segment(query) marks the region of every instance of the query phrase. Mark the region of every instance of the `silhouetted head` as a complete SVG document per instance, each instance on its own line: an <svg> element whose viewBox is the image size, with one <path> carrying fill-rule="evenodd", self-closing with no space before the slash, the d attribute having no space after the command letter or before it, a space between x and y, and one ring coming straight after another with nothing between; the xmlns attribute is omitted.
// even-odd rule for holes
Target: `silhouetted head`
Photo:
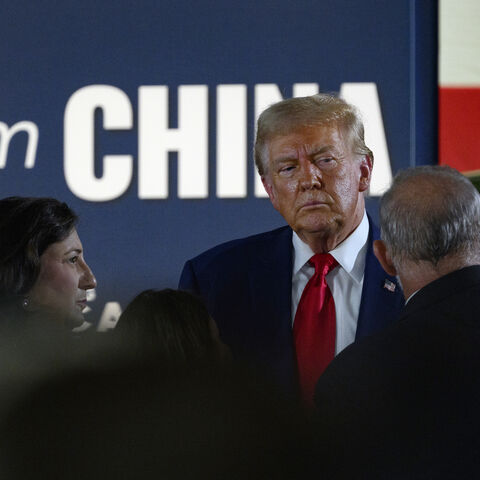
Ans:
<svg viewBox="0 0 480 480"><path fill-rule="evenodd" d="M123 344L137 352L139 356L149 355L175 363L184 364L193 364L200 360L218 360L225 356L226 346L221 342L216 325L207 310L201 299L187 292L168 289L158 291L154 290L147 290L139 294L126 308L120 317L113 333Z"/></svg>
<svg viewBox="0 0 480 480"><path fill-rule="evenodd" d="M3 480L99 479L112 480L121 478L136 479L200 480L223 479L235 480L294 479L307 478L312 454L311 438L305 421L295 407L282 401L263 384L252 382L248 376L208 370L185 375L166 374L158 364L117 366L112 371L99 368L76 372L42 383L20 399L0 425L0 464Z"/></svg>

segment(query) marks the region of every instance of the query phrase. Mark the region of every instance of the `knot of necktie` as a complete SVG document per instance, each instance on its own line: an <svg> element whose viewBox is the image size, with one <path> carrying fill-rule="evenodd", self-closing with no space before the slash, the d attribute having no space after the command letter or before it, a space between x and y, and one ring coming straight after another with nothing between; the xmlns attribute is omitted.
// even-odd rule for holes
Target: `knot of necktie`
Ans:
<svg viewBox="0 0 480 480"><path fill-rule="evenodd" d="M319 275L324 277L338 265L338 263L332 255L327 253L314 254L309 260L309 262L315 269L315 274Z"/></svg>

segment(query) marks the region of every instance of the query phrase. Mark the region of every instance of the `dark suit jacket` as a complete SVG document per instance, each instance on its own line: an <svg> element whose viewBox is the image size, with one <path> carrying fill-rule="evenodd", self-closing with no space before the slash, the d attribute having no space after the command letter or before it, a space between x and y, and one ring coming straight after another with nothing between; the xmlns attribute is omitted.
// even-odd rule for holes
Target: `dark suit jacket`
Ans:
<svg viewBox="0 0 480 480"><path fill-rule="evenodd" d="M292 268L292 231L290 227L283 227L272 231L222 244L186 262L180 279L179 288L192 291L203 298L212 316L217 323L223 341L231 347L234 356L266 368L266 373L272 374L290 391L296 390L296 372L292 336L291 312ZM387 325L401 308L404 300L399 286L394 293L383 287L386 279L396 284L395 279L386 275L373 254L372 243L378 236L378 230L370 223L370 229L363 290L357 329L357 338L373 333Z"/></svg>
<svg viewBox="0 0 480 480"><path fill-rule="evenodd" d="M425 286L407 304L398 322L378 334L355 343L338 355L323 374L317 384L315 400L318 407L322 462L333 478L439 478L479 478L480 471L480 266L472 266L449 274Z"/></svg>

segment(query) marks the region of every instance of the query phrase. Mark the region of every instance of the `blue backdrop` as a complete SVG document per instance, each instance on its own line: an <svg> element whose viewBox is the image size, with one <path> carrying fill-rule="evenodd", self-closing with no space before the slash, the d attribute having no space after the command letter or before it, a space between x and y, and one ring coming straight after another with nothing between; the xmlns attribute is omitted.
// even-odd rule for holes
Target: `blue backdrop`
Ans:
<svg viewBox="0 0 480 480"><path fill-rule="evenodd" d="M89 319L99 319L108 302L119 302L122 307L137 293L146 288L175 287L184 261L209 247L226 240L271 229L284 223L267 200L254 195L254 173L251 152L254 132L256 85L275 84L285 97L292 95L293 84L317 83L322 91L339 91L343 83L376 83L392 172L413 164L436 163L437 21L436 2L355 0L296 0L216 1L212 0L142 1L16 1L3 5L0 20L0 141L5 163L0 160L0 196L18 195L53 196L66 201L81 217L79 230L87 259L99 282ZM166 113L171 129L179 127L179 90L179 86L201 85L205 87L208 108L204 117L208 146L208 192L206 198L178 198L177 153L169 153L168 198L141 198L138 185L139 149L139 88L143 86L168 86L169 104ZM109 85L125 95L123 104L131 110L131 122L105 129L106 111L93 105L94 173L99 180L106 172L104 155L131 155L131 179L122 193L107 201L93 201L73 192L65 177L65 132L83 148L88 124L65 124L66 105L73 94L90 85ZM217 193L217 110L219 106L218 85L245 85L246 98L244 147L248 162L245 198L218 198ZM28 122L27 128L38 130L38 146L30 158L33 168L26 168L28 135L19 125L17 134L11 128L20 122ZM376 201L370 198L368 208L376 218ZM111 161L115 171L122 160L118 158ZM185 106L193 113L195 104ZM116 312L114 307L103 319Z"/></svg>

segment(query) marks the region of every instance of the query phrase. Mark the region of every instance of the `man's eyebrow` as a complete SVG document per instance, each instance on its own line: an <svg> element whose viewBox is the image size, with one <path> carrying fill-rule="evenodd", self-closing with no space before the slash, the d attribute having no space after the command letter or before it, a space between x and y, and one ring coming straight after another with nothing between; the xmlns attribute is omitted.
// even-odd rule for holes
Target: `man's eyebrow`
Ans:
<svg viewBox="0 0 480 480"><path fill-rule="evenodd" d="M336 153L339 151L335 145L314 145L309 147L307 153L309 155L316 155L325 153L329 152ZM272 160L278 164L285 162L294 161L298 159L296 152L288 153L281 154Z"/></svg>
<svg viewBox="0 0 480 480"><path fill-rule="evenodd" d="M276 163L289 162L287 161L297 160L297 155L293 153L292 154L286 153L286 154L278 156L275 159L274 157L274 162Z"/></svg>

